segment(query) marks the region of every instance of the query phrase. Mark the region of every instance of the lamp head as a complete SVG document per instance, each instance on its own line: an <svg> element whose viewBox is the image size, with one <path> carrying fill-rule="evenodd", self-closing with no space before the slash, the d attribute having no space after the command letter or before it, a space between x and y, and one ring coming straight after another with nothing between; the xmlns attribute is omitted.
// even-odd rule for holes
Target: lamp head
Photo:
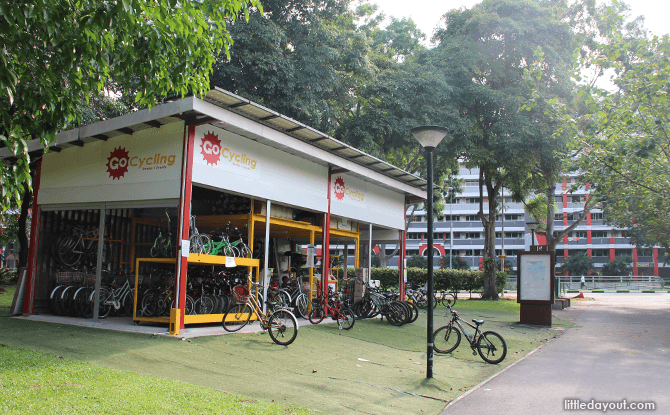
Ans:
<svg viewBox="0 0 670 415"><path fill-rule="evenodd" d="M526 224L529 228L531 231L535 231L537 228L539 224L539 223L535 221L530 221L526 223Z"/></svg>
<svg viewBox="0 0 670 415"><path fill-rule="evenodd" d="M438 126L421 126L411 129L410 131L412 134L423 147L427 149L434 149L442 141L449 131L446 127Z"/></svg>

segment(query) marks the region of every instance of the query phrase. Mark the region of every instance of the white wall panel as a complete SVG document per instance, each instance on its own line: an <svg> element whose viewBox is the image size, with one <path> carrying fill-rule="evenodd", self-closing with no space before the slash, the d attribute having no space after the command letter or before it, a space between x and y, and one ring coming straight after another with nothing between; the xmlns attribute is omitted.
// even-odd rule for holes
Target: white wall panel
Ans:
<svg viewBox="0 0 670 415"><path fill-rule="evenodd" d="M139 131L131 136L127 135L111 138L107 141L99 141L88 143L82 148L68 148L59 153L51 152L44 155L41 172L41 178L38 199L39 204L60 204L167 199L179 198L184 130L183 123L172 123L159 128L153 128Z"/></svg>
<svg viewBox="0 0 670 415"><path fill-rule="evenodd" d="M336 174L331 176L331 214L395 229L404 229L404 194L394 192L346 174Z"/></svg>
<svg viewBox="0 0 670 415"><path fill-rule="evenodd" d="M312 210L323 212L327 211L327 167L314 163L216 127L205 125L197 128L193 156L193 183L206 185L212 187Z"/></svg>

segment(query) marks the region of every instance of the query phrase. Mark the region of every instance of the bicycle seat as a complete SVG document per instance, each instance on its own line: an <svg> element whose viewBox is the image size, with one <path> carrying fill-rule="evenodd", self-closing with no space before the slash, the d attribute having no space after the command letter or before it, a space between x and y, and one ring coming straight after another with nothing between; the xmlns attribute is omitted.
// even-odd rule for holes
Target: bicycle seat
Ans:
<svg viewBox="0 0 670 415"><path fill-rule="evenodd" d="M478 326L484 323L484 320L473 319L472 321Z"/></svg>

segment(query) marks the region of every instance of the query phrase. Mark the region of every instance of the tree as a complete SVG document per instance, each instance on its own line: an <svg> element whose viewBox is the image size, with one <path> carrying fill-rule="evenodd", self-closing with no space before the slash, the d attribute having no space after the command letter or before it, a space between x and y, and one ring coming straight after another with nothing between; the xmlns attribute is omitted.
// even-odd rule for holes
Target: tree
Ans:
<svg viewBox="0 0 670 415"><path fill-rule="evenodd" d="M606 276L625 276L629 275L630 271L630 263L632 262L632 258L629 256L619 256L604 265L601 271L601 275Z"/></svg>
<svg viewBox="0 0 670 415"><path fill-rule="evenodd" d="M499 196L503 187L511 188L525 182L530 172L536 169L538 157L543 153L536 150L541 142L551 136L553 125L544 118L542 110L520 111L523 104L532 94L524 80L524 73L529 64L534 62L538 46L542 47L545 63L543 75L547 93L562 94L562 86L570 72L574 39L568 25L562 21L565 9L561 3L514 0L485 0L471 9L453 10L444 16L445 28L437 31L434 39L440 43L436 49L444 72L450 72L457 80L458 90L455 94L460 113L470 122L466 132L455 136L467 148L461 153L468 167L478 167L480 172L480 208L478 214L485 229L484 266L484 298L497 299L495 255L495 218L498 214Z"/></svg>
<svg viewBox="0 0 670 415"><path fill-rule="evenodd" d="M580 251L568 257L564 263L562 267L563 272L565 272L569 275L582 275L590 273L594 270L593 264L591 259L586 252Z"/></svg>
<svg viewBox="0 0 670 415"><path fill-rule="evenodd" d="M4 92L0 100L0 145L9 148L17 160L14 164L0 163L1 204L5 209L19 200L23 183L30 185L30 158L27 152L27 141L38 138L45 148L67 123L82 120L81 97L88 97L101 91L111 77L120 88L133 88L137 104L149 106L162 97L192 93L199 94L209 88L209 73L220 50L228 51L232 42L227 30L228 25L254 7L261 7L259 0L225 0L217 2L203 2L196 0L169 1L131 0L115 2L72 0L35 0L30 2L11 0L0 5L0 36L2 43L0 54L0 86Z"/></svg>
<svg viewBox="0 0 670 415"><path fill-rule="evenodd" d="M450 255L446 254L440 258L440 268L445 269L449 269L451 264L451 269L455 269L466 270L470 268L468 264L464 259L457 255L451 256L451 263L450 260Z"/></svg>
<svg viewBox="0 0 670 415"><path fill-rule="evenodd" d="M415 255L417 254L413 255L407 259L407 267L409 268L413 267L418 268L427 268L427 258L420 255Z"/></svg>
<svg viewBox="0 0 670 415"><path fill-rule="evenodd" d="M643 37L631 38L618 31L609 41L598 49L598 54L592 58L596 63L611 62L611 69L614 73L614 91L593 87L586 91L589 102L594 108L590 120L590 128L583 132L577 145L581 150L579 164L585 175L602 200L605 217L616 226L629 229L632 237L632 242L642 246L657 246L670 247L670 138L667 131L670 124L670 101L666 93L670 85L670 41L669 37L647 39Z"/></svg>

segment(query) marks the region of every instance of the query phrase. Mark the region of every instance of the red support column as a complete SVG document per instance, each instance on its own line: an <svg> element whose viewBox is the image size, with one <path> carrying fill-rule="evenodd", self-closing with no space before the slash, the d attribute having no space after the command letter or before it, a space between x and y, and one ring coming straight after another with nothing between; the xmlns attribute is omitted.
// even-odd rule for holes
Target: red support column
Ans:
<svg viewBox="0 0 670 415"><path fill-rule="evenodd" d="M658 248L653 248L653 265L654 269L653 271L653 275L658 277L659 275L659 263L658 256L659 252Z"/></svg>
<svg viewBox="0 0 670 415"><path fill-rule="evenodd" d="M404 276L405 266L404 266L406 254L406 248L407 226L407 203L404 206L404 230L400 234L400 240L401 244L400 249L400 253L398 266L399 272L399 296L399 300L402 301L405 299L406 284L404 280Z"/></svg>
<svg viewBox="0 0 670 415"><path fill-rule="evenodd" d="M331 207L331 172L329 168L328 179L328 183L327 212L325 216L322 242L322 267L321 274L322 290L324 297L328 294L329 264L329 253L330 231Z"/></svg>
<svg viewBox="0 0 670 415"><path fill-rule="evenodd" d="M634 276L638 276L639 275L638 262L638 252L637 248L633 248L632 252L633 254L633 274Z"/></svg>
<svg viewBox="0 0 670 415"><path fill-rule="evenodd" d="M41 211L37 202L41 176L41 161L37 167L33 189L33 202L31 224L31 229L29 246L24 299L23 314L32 314L34 310L36 267L37 269L38 236L41 223Z"/></svg>
<svg viewBox="0 0 670 415"><path fill-rule="evenodd" d="M615 250L614 248L610 248L609 251L609 260L612 261L615 259ZM613 243L612 241L611 243Z"/></svg>
<svg viewBox="0 0 670 415"><path fill-rule="evenodd" d="M180 195L178 239L176 248L177 252L176 279L175 283L177 288L176 299L176 308L181 309L180 318L180 329L184 329L185 302L187 281L188 253L183 257L181 250L182 240L189 240L189 227L191 208L192 182L193 162L192 158L195 138L195 126L187 125L185 129L182 167L181 190Z"/></svg>

